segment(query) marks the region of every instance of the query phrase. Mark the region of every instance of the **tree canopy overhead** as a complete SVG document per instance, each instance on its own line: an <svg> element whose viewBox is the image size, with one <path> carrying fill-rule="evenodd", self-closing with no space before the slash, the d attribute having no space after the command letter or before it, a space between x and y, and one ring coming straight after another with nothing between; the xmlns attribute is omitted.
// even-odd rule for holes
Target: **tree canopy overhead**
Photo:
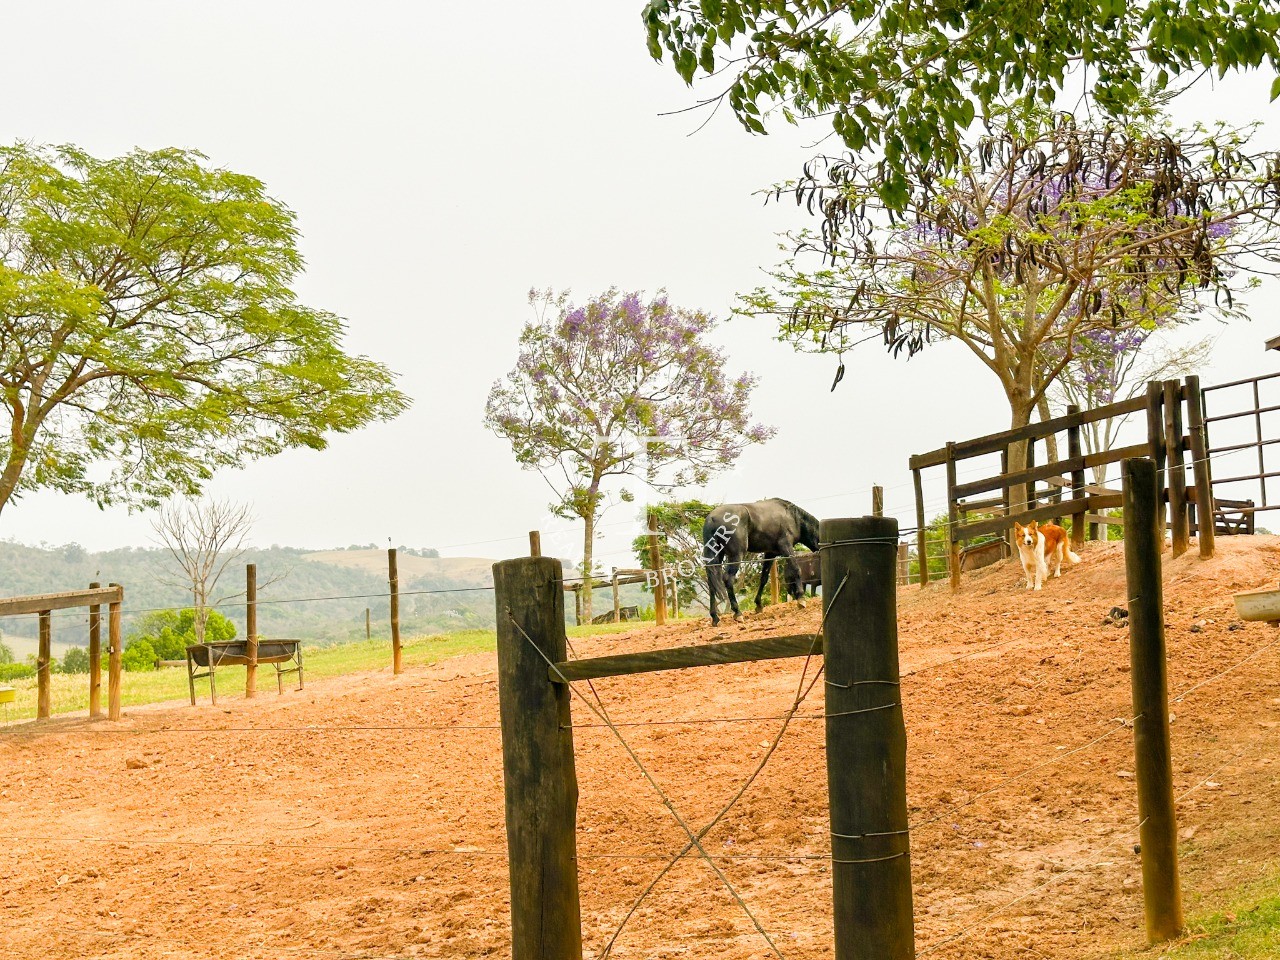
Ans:
<svg viewBox="0 0 1280 960"><path fill-rule="evenodd" d="M323 448L328 433L349 431L402 412L408 403L386 366L342 351L342 319L298 302L292 286L302 268L294 213L270 197L256 178L209 166L200 153L171 149L100 160L73 146L41 147L20 145L0 149L0 509L24 492L45 488L87 495L99 503L154 504L173 494L196 495L215 469L300 446Z"/></svg>
<svg viewBox="0 0 1280 960"><path fill-rule="evenodd" d="M911 186L900 214L879 199L874 165L854 158L812 163L793 194L821 219L822 230L797 237L798 254L775 272L776 286L748 296L746 310L778 314L783 336L803 348L841 353L866 338L880 339L893 353L915 353L936 337L961 341L1001 382L1015 427L1026 424L1048 387L1075 358L1083 337L1147 329L1207 310L1228 314L1236 308L1232 292L1253 282L1244 267L1276 250L1275 208L1280 194L1280 167L1273 156L1249 153L1243 135L1230 131L1173 135L1145 125L1081 127L1061 115L1019 128L1009 127L965 150L953 174L938 160L914 163Z"/></svg>
<svg viewBox="0 0 1280 960"><path fill-rule="evenodd" d="M689 85L702 73L723 86L700 102L710 107L726 101L746 129L763 134L772 115L793 123L804 118L828 118L835 132L852 151L881 154L886 162L878 186L884 200L897 207L905 200L907 159L938 159L948 168L959 162L963 135L976 118L990 115L996 107L1052 103L1075 76L1106 115L1121 118L1146 94L1167 91L1186 76L1261 67L1280 70L1280 4L1273 0L1145 0L1063 0L1050 4L971 0L650 0L643 13L650 53L656 60L668 59ZM1270 86L1273 100L1280 92L1279 78Z"/></svg>

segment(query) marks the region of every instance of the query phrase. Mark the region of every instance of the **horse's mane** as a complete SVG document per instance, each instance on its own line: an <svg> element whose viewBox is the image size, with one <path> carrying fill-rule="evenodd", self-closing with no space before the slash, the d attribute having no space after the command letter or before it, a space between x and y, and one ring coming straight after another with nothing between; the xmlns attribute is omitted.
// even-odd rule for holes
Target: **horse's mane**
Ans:
<svg viewBox="0 0 1280 960"><path fill-rule="evenodd" d="M811 550L815 551L819 550L819 520L811 514L791 501L780 498L775 498L776 501L784 506L796 522L800 532L799 541Z"/></svg>

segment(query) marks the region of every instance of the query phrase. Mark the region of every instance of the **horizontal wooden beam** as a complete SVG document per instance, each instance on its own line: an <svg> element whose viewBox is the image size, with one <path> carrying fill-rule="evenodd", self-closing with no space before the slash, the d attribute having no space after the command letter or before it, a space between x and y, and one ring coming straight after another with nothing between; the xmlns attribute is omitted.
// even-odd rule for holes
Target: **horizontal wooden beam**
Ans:
<svg viewBox="0 0 1280 960"><path fill-rule="evenodd" d="M1062 416L997 433L954 444L952 449L958 460L1000 451L1012 443L1030 439L1040 439L1076 426L1146 409L1146 394L1142 396L1069 415Z"/></svg>
<svg viewBox="0 0 1280 960"><path fill-rule="evenodd" d="M1097 513L1086 513L1083 520L1088 523L1099 524L1105 524L1119 526L1123 526L1124 521L1122 516L1095 514Z"/></svg>
<svg viewBox="0 0 1280 960"><path fill-rule="evenodd" d="M1121 506L1124 498L1119 493L1106 496L1096 495L1080 499L1065 500L1061 503L1053 503L1019 512L1007 518L999 517L967 524L958 524L952 532L952 539L956 541L971 539L983 534L1003 532L1015 522L1027 523L1033 520L1042 521L1085 511L1093 511Z"/></svg>
<svg viewBox="0 0 1280 960"><path fill-rule="evenodd" d="M549 678L555 682L586 680L668 670L822 654L823 648L822 637L814 633L752 640L673 648L567 661L549 666Z"/></svg>
<svg viewBox="0 0 1280 960"><path fill-rule="evenodd" d="M956 497L961 498L1007 486L1011 487L1034 481L1047 480L1051 482L1065 474L1119 461L1124 459L1146 455L1149 450L1148 444L1143 443L1054 462L1014 473L993 476L963 484L958 484L954 492Z"/></svg>
<svg viewBox="0 0 1280 960"><path fill-rule="evenodd" d="M123 588L117 585L103 588L7 598L0 598L0 617L37 613L54 610L123 602Z"/></svg>

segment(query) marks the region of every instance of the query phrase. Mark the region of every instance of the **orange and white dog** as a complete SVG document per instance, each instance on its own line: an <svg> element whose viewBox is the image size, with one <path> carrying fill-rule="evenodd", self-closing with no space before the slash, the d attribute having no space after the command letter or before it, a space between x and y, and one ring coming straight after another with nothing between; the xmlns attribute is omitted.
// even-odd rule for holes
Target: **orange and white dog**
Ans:
<svg viewBox="0 0 1280 960"><path fill-rule="evenodd" d="M1064 558L1072 565L1080 563L1080 557L1069 549L1066 531L1062 527L1049 523L1039 525L1033 521L1025 526L1018 523L1014 524L1015 537L1026 579L1027 589L1041 590L1043 582L1051 577L1059 577Z"/></svg>

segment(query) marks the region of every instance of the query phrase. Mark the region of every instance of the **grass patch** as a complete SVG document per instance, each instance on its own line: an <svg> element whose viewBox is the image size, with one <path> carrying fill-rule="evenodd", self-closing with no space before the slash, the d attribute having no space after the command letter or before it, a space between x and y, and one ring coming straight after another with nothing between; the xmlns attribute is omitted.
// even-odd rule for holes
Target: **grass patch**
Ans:
<svg viewBox="0 0 1280 960"><path fill-rule="evenodd" d="M329 646L304 646L305 679L314 680L391 667L390 638L382 638ZM407 639L402 644L402 660L405 666L427 666L452 657L495 650L496 636L493 630L474 629ZM122 703L125 707L169 701L186 701L189 695L186 669L181 667L145 672L125 672L122 676ZM88 674L52 674L50 688L52 713L88 712L89 686ZM8 682L16 691L15 703L0 707L0 723L34 719L37 707L37 681L35 677ZM227 666L218 669L220 697L242 697L244 688L244 667ZM572 638L624 632L645 626L635 622L567 627L567 634ZM259 668L258 689L267 692L274 684L274 669L268 665ZM197 697L207 703L208 680L197 682ZM104 712L107 706L107 677L104 663L102 682L102 701Z"/></svg>
<svg viewBox="0 0 1280 960"><path fill-rule="evenodd" d="M1187 936L1175 943L1118 955L1116 960L1265 960L1280 957L1280 873L1270 879L1241 889L1232 899L1232 905L1226 910L1196 918L1189 922Z"/></svg>

